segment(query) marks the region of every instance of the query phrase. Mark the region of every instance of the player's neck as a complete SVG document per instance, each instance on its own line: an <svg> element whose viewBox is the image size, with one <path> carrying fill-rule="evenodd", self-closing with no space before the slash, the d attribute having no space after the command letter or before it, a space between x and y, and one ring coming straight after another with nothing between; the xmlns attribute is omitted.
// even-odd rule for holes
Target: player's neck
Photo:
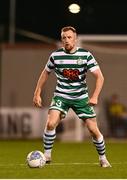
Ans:
<svg viewBox="0 0 127 180"><path fill-rule="evenodd" d="M64 47L64 49L67 53L72 54L76 52L77 51L77 47L76 46L70 50L66 50Z"/></svg>

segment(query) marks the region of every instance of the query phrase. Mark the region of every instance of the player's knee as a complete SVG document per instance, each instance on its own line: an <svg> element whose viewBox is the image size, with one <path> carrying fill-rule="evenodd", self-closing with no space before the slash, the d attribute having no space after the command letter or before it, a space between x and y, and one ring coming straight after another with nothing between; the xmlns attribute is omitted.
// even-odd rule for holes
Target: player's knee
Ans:
<svg viewBox="0 0 127 180"><path fill-rule="evenodd" d="M91 134L96 134L97 129L94 127L90 127L88 128L90 133Z"/></svg>
<svg viewBox="0 0 127 180"><path fill-rule="evenodd" d="M55 123L53 121L49 121L47 124L47 130L51 130L55 129Z"/></svg>
<svg viewBox="0 0 127 180"><path fill-rule="evenodd" d="M89 129L89 131L91 135L91 136L95 136L95 134L93 130L94 129Z"/></svg>

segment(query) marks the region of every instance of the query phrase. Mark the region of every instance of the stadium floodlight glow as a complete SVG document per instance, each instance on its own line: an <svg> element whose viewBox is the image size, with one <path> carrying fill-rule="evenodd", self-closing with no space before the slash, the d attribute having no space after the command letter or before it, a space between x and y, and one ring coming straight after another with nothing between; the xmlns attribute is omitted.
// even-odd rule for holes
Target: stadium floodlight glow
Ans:
<svg viewBox="0 0 127 180"><path fill-rule="evenodd" d="M74 4L70 4L68 8L70 12L75 14L80 12L80 6L78 4L72 3Z"/></svg>

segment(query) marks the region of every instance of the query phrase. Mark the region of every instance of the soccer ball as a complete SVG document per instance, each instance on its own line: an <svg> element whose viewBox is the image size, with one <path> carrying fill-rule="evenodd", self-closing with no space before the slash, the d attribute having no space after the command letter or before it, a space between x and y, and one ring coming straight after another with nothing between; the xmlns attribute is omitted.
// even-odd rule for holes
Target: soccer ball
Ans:
<svg viewBox="0 0 127 180"><path fill-rule="evenodd" d="M34 151L33 151L29 153L28 152L27 159L27 163L29 167L34 168L39 168L43 167L46 163L46 159L44 155L41 151L37 150L36 150Z"/></svg>

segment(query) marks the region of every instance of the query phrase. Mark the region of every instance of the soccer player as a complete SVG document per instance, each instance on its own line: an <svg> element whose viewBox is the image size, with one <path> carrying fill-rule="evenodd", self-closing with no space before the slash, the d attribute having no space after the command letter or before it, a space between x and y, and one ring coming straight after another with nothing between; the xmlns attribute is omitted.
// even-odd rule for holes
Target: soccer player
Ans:
<svg viewBox="0 0 127 180"><path fill-rule="evenodd" d="M56 128L59 123L61 119L65 117L69 109L72 108L77 115L84 123L88 129L92 137L92 140L95 146L99 156L100 167L111 167L111 166L106 157L105 150L105 144L103 136L100 131L97 125L96 116L93 106L98 104L98 98L102 88L104 80L102 73L98 64L92 54L88 51L84 49L77 46L77 33L75 28L70 26L61 28L61 40L63 46L59 49L51 53L49 57L48 61L39 78L37 84L34 94L33 101L34 105L38 107L42 107L41 91L43 90L44 85L48 78L48 77L53 69L57 78L57 83L53 98L52 99L51 104L49 108L48 117L46 123L43 137L44 147L44 153L48 164L51 160L51 153L56 135ZM91 97L88 96L88 91L86 82L86 78L87 70L89 70L94 76L96 80L95 89Z"/></svg>

